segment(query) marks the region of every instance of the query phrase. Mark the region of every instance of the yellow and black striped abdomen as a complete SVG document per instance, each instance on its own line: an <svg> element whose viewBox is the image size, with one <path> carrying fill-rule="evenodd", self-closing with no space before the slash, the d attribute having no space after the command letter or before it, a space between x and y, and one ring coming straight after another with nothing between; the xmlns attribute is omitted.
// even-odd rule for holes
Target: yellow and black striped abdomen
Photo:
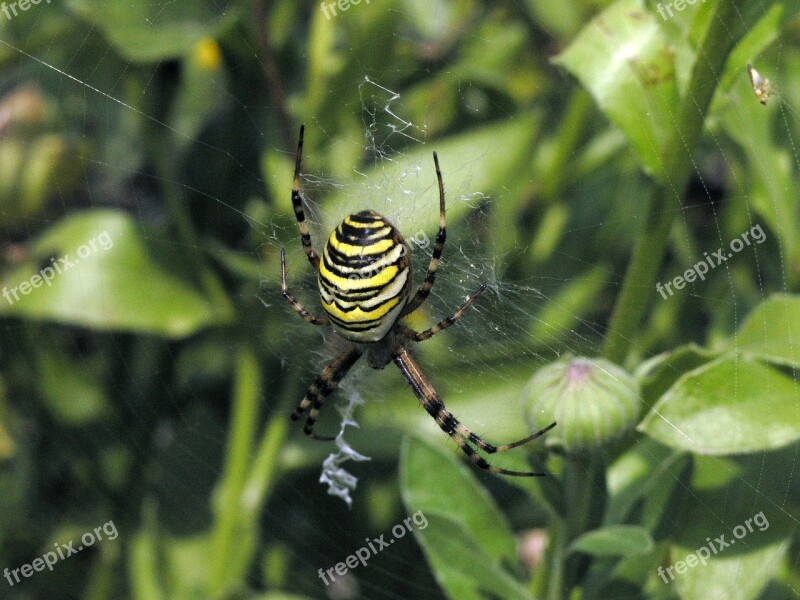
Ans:
<svg viewBox="0 0 800 600"><path fill-rule="evenodd" d="M358 342L376 342L383 338L395 323L407 301L411 285L410 254L401 234L389 221L372 211L363 211L346 217L331 234L324 249L319 269L318 283L322 304L336 332L346 339Z"/></svg>

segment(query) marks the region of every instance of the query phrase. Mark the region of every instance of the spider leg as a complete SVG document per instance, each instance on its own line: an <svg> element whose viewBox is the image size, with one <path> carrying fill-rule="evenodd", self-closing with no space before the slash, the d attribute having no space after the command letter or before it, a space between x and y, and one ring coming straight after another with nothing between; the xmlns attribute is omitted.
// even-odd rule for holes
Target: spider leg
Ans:
<svg viewBox="0 0 800 600"><path fill-rule="evenodd" d="M486 284L483 284L475 293L471 295L453 315L443 320L436 325L422 332L416 332L407 327L405 330L406 336L414 341L419 342L429 339L438 333L448 328L461 318L466 310L474 301L486 288Z"/></svg>
<svg viewBox="0 0 800 600"><path fill-rule="evenodd" d="M298 222L301 235L301 240L304 251L315 270L319 270L319 255L313 250L308 225L306 221L300 193L299 181L304 137L304 123L300 128L299 140L296 155L296 160L291 198L296 218Z"/></svg>
<svg viewBox="0 0 800 600"><path fill-rule="evenodd" d="M494 466L489 463L484 459L468 444L468 440L474 443L480 448L490 453L501 452L535 439L554 426L555 423L545 429L523 440L502 446L494 446L487 443L464 427L453 414L449 412L438 394L422 373L417 364L405 348L401 348L393 360L400 369L414 392L427 412L434 418L441 429L449 435L459 446L464 453L480 468L493 473L515 476L544 476L544 473L513 471Z"/></svg>
<svg viewBox="0 0 800 600"><path fill-rule="evenodd" d="M436 273L446 240L446 228L445 199L442 175L440 169L437 155L435 151L433 154L438 183L440 202L440 209L439 230L435 242L434 247L428 269L423 283L418 290L415 295L408 303L403 310L401 316L408 315L419 307L426 299L430 293L434 283Z"/></svg>
<svg viewBox="0 0 800 600"><path fill-rule="evenodd" d="M286 278L285 248L281 247L281 277L282 295L292 307L305 321L315 325L327 326L331 324L326 317L318 317L311 314L289 293Z"/></svg>
<svg viewBox="0 0 800 600"><path fill-rule="evenodd" d="M362 354L361 350L354 344L350 343L339 355L335 357L313 382L306 395L291 415L292 421L297 421L311 404L311 409L303 429L304 433L315 439L323 441L329 441L336 438L317 436L313 431L314 425L320 410L327 396L338 387L340 382Z"/></svg>

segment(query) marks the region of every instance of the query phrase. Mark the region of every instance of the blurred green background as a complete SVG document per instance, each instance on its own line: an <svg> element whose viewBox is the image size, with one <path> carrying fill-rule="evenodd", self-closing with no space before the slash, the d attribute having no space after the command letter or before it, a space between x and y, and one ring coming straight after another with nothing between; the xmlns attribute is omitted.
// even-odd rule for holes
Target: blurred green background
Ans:
<svg viewBox="0 0 800 600"><path fill-rule="evenodd" d="M0 6L0 496L0 568L14 570L112 521L119 534L21 579L0 578L0 598L25 599L578 598L791 598L800 595L798 539L800 406L800 217L797 200L800 89L800 3L791 1L659 3L643 0L368 0L320 3L291 0L48 0L35 5L19 0ZM483 282L488 289L458 325L418 348L420 365L458 419L493 442L509 442L558 418L559 426L543 440L489 459L500 467L547 472L536 480L492 476L473 468L421 407L393 365L378 373L360 364L326 404L317 431L336 434L342 417L336 407L365 400L344 436L353 450L371 459L341 465L358 479L350 507L319 482L323 462L336 446L307 439L288 416L341 343L334 334L304 324L280 296L280 248L286 246L290 288L302 303L319 314L315 279L302 252L290 196L299 124L306 123L302 185L316 249L344 216L369 207L391 219L413 244L415 282L421 282L439 221L432 151L439 154L448 198L448 240L432 300L408 321L420 331L448 315ZM543 364L590 356L598 388L582 389L541 414L526 385ZM667 584L657 573L762 510L771 526ZM319 574L420 510L428 523L326 587ZM765 236L665 299L656 289L758 225ZM775 87L766 105L759 103L744 67L750 61Z"/></svg>

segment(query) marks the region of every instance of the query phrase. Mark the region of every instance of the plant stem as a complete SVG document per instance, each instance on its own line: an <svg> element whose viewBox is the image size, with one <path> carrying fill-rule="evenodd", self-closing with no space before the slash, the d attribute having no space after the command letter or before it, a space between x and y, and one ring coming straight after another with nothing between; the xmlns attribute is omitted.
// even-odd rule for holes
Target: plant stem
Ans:
<svg viewBox="0 0 800 600"><path fill-rule="evenodd" d="M736 0L719 0L709 21L709 25L702 43L697 52L697 56L685 94L675 120L676 128L661 153L665 176L656 185L651 196L643 226L636 241L620 294L617 300L604 341L603 356L617 363L623 362L647 306L647 300L653 294L659 267L665 252L673 220L680 210L684 191L693 167L693 153L703 133L703 125L717 83L720 79L729 54L738 40L740 13Z"/></svg>
<svg viewBox="0 0 800 600"><path fill-rule="evenodd" d="M242 519L242 493L246 484L257 424L260 401L261 377L257 360L252 349L245 346L237 352L232 412L228 445L222 479L214 498L214 509L216 520L211 540L209 567L209 594L213 595L240 581L249 566L249 557L242 557L244 530L251 535L254 529L251 523Z"/></svg>

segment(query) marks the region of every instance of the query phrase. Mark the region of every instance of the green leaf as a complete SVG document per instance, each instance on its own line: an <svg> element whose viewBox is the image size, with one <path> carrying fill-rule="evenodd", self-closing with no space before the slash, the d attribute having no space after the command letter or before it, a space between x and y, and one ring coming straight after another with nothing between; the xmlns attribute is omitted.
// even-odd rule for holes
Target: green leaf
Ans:
<svg viewBox="0 0 800 600"><path fill-rule="evenodd" d="M39 374L37 381L42 399L55 418L66 424L73 425L81 425L100 420L113 412L102 384L102 379L97 376L96 369L84 358L79 361L72 360L62 351L55 350L51 347L41 349L38 353L36 364Z"/></svg>
<svg viewBox="0 0 800 600"><path fill-rule="evenodd" d="M693 343L663 353L649 359L638 366L635 375L640 382L644 401L649 406L655 403L675 382L682 375L688 371L695 369L718 357L718 353L704 349Z"/></svg>
<svg viewBox="0 0 800 600"><path fill-rule="evenodd" d="M747 599L759 597L758 593L777 572L796 527L798 512L792 501L797 495L787 485L785 467L797 451L796 446L785 451L739 458L740 462L749 463L748 471L736 476L726 487L704 490L692 490L682 503L680 513L676 514L667 535L673 542L669 561L673 569L674 582L665 571L667 583L677 586L682 598L726 598ZM707 562L690 566L689 554L697 556L707 555ZM663 577L658 577L659 585L664 585ZM684 561L686 569L677 562ZM724 463L717 466L724 470ZM686 572L677 573L678 568Z"/></svg>
<svg viewBox="0 0 800 600"><path fill-rule="evenodd" d="M408 511L439 512L456 516L480 544L493 560L516 560L516 543L504 516L487 492L478 482L473 474L452 453L446 452L440 446L409 435L404 441L402 449L401 480L404 500ZM460 490L456 495L452 490Z"/></svg>
<svg viewBox="0 0 800 600"><path fill-rule="evenodd" d="M164 235L139 227L128 214L111 210L91 210L72 214L38 236L30 245L30 251L25 261L11 272L4 273L0 279L3 297L0 301L0 315L51 321L103 330L124 330L158 334L173 338L185 337L205 327L227 321L231 316L229 306L214 307L193 285L191 269L179 245L159 246ZM53 266L57 261L60 273Z"/></svg>
<svg viewBox="0 0 800 600"><path fill-rule="evenodd" d="M655 17L646 10L641 0L621 0L614 3L587 25L570 46L555 61L570 71L592 95L607 117L625 133L646 170L659 179L665 176L662 170L661 150L674 131L675 107L679 105L673 54Z"/></svg>
<svg viewBox="0 0 800 600"><path fill-rule="evenodd" d="M788 366L800 367L800 297L777 293L756 307L747 318L734 339L737 350L752 354L765 360Z"/></svg>
<svg viewBox="0 0 800 600"><path fill-rule="evenodd" d="M723 457L695 455L693 457L693 467L691 484L693 489L698 490L712 490L723 487L727 485L736 478L740 478L743 469L735 460Z"/></svg>
<svg viewBox="0 0 800 600"><path fill-rule="evenodd" d="M485 600L491 593L496 597L520 600L531 600L531 596L520 584L487 555L474 537L452 516L436 512L426 514L429 524L429 529L415 533L437 581L450 598L457 598L461 600Z"/></svg>
<svg viewBox="0 0 800 600"><path fill-rule="evenodd" d="M121 55L127 59L136 62L153 62L171 59L188 54L203 38L215 38L238 19L238 10L232 5L223 10L219 4L210 0L196 0L192 2L169 2L165 4L143 3L132 4L123 0L69 0L68 7L98 28Z"/></svg>
<svg viewBox="0 0 800 600"><path fill-rule="evenodd" d="M705 365L682 376L660 399L637 428L670 447L701 454L719 455L754 452L778 448L800 439L800 424L797 419L797 403L800 396L800 386L789 377L748 357L732 356Z"/></svg>
<svg viewBox="0 0 800 600"><path fill-rule="evenodd" d="M644 554L651 551L653 547L653 541L648 531L642 527L630 525L615 525L588 532L575 539L569 547L569 552L580 552L600 557L619 556L625 557Z"/></svg>
<svg viewBox="0 0 800 600"><path fill-rule="evenodd" d="M754 94L746 72L742 69L740 82L735 91L738 101L732 110L722 116L723 128L739 146L746 159L747 171L747 187L742 190L738 200L752 206L771 231L767 232L767 237L772 237L774 232L779 238L786 256L787 267L793 263L798 241L796 226L800 213L797 202L788 191L795 187L792 152L776 140L772 132L774 127L772 116L769 110L758 102Z"/></svg>
<svg viewBox="0 0 800 600"><path fill-rule="evenodd" d="M719 90L728 91L734 83L743 77L747 78L744 66L756 60L760 54L764 51L780 37L782 31L792 19L799 7L791 7L782 2L772 0L759 7L760 17L731 53L724 74L720 79ZM748 92L752 94L748 80L746 85Z"/></svg>
<svg viewBox="0 0 800 600"><path fill-rule="evenodd" d="M461 135L435 142L435 146L416 146L408 152L391 161L385 161L365 171L363 178L377 188L360 195L363 205L354 205L353 190L348 189L325 200L322 230L328 234L346 215L368 208L386 216L409 237L419 231L435 231L438 226L438 190L432 153L437 150L447 196L447 214L449 223L473 209L475 195L483 195L502 190L529 162L532 143L540 120L537 115L524 115L504 122L471 130ZM407 210L411 202L414 210Z"/></svg>
<svg viewBox="0 0 800 600"><path fill-rule="evenodd" d="M685 573L680 574L672 568L675 575L674 583L682 598L724 598L728 600L749 600L758 598L761 591L778 570L788 546L788 542L781 542L743 554L724 551L708 560L706 565L699 563L690 569L687 564ZM674 545L671 552L672 565L684 560L691 554L696 552L697 548L687 548ZM665 577L670 581L669 575L665 573ZM730 542L730 535L725 539Z"/></svg>
<svg viewBox="0 0 800 600"><path fill-rule="evenodd" d="M516 543L504 516L488 494L479 484L472 473L452 455L425 441L408 436L403 443L400 475L403 499L408 513L422 512L429 523L424 528L418 527L414 531L438 582L451 598L483 600L488 591L503 597L525 599L531 597L524 589L501 565L516 563Z"/></svg>

